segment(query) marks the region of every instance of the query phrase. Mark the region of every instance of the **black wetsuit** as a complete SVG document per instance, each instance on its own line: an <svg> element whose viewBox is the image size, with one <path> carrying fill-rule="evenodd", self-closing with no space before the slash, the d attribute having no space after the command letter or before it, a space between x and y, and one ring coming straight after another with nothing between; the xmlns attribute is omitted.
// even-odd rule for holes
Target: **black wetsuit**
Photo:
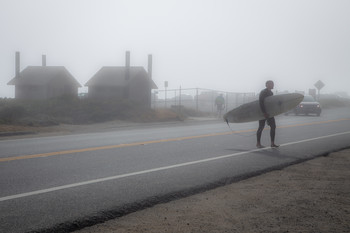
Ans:
<svg viewBox="0 0 350 233"><path fill-rule="evenodd" d="M270 132L271 142L274 142L275 136L275 130L276 128L275 119L274 117L270 117L270 118L259 120L259 127L257 131L257 142L260 143L261 135L265 125L265 121L267 121L267 123L270 127L271 128ZM264 99L269 96L272 96L273 94L274 93L270 90L266 88L260 92L259 99L260 108L265 115L266 111L264 103Z"/></svg>

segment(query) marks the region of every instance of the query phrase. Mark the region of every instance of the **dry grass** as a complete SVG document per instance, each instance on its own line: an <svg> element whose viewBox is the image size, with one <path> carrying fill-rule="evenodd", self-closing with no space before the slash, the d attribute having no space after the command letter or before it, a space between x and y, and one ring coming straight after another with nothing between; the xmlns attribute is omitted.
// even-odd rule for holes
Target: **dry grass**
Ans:
<svg viewBox="0 0 350 233"><path fill-rule="evenodd" d="M74 131L75 128L86 128L97 127L103 123L96 122L98 123L88 123L83 125L79 124L48 125L44 126L38 124L30 126L26 125L13 123L11 124L0 124L0 133L19 132L27 132L40 133L53 132L66 131L67 127L72 129ZM156 109L158 110L138 111L128 114L128 118L119 122L158 122L175 121L184 120L178 114L170 109ZM110 122L109 120L104 123Z"/></svg>
<svg viewBox="0 0 350 233"><path fill-rule="evenodd" d="M173 111L169 109L158 109L156 110L155 111L155 118L159 121L178 120L182 118L178 115L178 114Z"/></svg>

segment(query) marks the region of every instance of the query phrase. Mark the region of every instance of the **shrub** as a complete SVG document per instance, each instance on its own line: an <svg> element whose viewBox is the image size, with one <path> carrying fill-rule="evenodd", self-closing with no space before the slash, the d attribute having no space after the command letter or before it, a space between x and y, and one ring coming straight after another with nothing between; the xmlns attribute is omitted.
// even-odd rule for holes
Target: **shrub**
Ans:
<svg viewBox="0 0 350 233"><path fill-rule="evenodd" d="M326 109L330 108L343 107L350 107L350 101L349 99L341 98L326 98L324 99L320 99L320 101L319 101L322 107L322 108Z"/></svg>
<svg viewBox="0 0 350 233"><path fill-rule="evenodd" d="M27 111L24 106L19 105L15 104L16 105L5 105L0 108L0 122L8 124L9 123L14 123L27 114Z"/></svg>
<svg viewBox="0 0 350 233"><path fill-rule="evenodd" d="M64 96L59 98L54 98L47 100L29 100L7 99L0 99L0 123L5 124L18 124L34 126L44 126L55 125L60 123L73 124L84 124L108 121L116 119L143 122L148 122L172 120L176 120L183 119L185 115L183 113L182 115L173 110L166 110L156 111L139 105L128 100L114 99L106 99L102 100L92 99L80 99L76 97L68 96Z"/></svg>

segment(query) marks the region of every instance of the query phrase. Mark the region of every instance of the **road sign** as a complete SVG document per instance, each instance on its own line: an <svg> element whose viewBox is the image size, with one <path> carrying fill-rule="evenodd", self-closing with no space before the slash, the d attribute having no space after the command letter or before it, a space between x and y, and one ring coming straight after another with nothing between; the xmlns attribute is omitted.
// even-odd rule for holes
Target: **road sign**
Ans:
<svg viewBox="0 0 350 233"><path fill-rule="evenodd" d="M319 81L317 81L314 85L318 90L322 89L325 85L320 79Z"/></svg>
<svg viewBox="0 0 350 233"><path fill-rule="evenodd" d="M316 89L309 89L309 95L313 96L315 99L316 95Z"/></svg>

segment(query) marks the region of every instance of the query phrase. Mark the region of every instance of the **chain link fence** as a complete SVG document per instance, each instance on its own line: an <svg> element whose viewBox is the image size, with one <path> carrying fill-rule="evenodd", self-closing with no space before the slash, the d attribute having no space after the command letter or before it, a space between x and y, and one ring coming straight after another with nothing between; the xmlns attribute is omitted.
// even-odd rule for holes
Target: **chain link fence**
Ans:
<svg viewBox="0 0 350 233"><path fill-rule="evenodd" d="M206 89L198 88L190 88L184 89L178 88L180 89L175 89L153 90L152 95L152 109L167 108L172 108L187 107L185 108L196 110L197 112L216 113L217 109L215 105L215 101L216 97L222 94L225 100L223 112L226 112L238 106L256 99L257 98L253 92L247 93L226 92L222 91Z"/></svg>

